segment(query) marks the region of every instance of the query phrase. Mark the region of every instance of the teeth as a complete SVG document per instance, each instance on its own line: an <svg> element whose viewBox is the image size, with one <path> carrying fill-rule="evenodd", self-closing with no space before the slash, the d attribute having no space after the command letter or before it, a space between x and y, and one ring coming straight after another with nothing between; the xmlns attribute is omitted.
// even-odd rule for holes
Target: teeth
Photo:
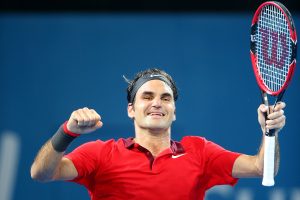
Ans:
<svg viewBox="0 0 300 200"><path fill-rule="evenodd" d="M163 114L161 113L150 113L150 115L156 115L163 116Z"/></svg>

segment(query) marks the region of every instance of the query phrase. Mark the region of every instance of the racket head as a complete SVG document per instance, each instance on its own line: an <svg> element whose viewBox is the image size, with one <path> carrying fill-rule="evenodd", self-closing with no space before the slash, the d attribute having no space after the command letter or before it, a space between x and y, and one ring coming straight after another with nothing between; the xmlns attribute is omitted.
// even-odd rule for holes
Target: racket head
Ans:
<svg viewBox="0 0 300 200"><path fill-rule="evenodd" d="M286 89L293 75L296 66L297 40L296 29L291 15L287 8L281 3L273 1L269 1L260 5L256 11L252 20L251 29L251 33L250 54L252 65L257 82L262 91L274 96L278 95Z"/></svg>

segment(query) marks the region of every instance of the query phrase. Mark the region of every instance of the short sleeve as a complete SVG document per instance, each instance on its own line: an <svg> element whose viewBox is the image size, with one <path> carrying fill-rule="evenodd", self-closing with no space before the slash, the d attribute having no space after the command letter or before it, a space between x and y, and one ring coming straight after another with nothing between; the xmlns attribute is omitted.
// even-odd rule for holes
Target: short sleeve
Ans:
<svg viewBox="0 0 300 200"><path fill-rule="evenodd" d="M98 141L89 142L82 145L78 147L70 153L64 156L66 158L70 159L73 163L78 173L78 175L75 179L71 180L70 181L85 185L87 186L87 185L90 181L91 175L96 172L96 170L102 167L100 166L102 162L101 160L102 156L101 155L104 150L105 144L106 143L100 140L96 140Z"/></svg>
<svg viewBox="0 0 300 200"><path fill-rule="evenodd" d="M223 184L235 185L238 180L238 179L233 177L232 175L232 171L235 160L239 157L240 153L229 151L218 145L210 141L205 140L205 143L203 151L205 158L205 174L204 179L206 183L206 188L208 189L214 186L215 185L225 185Z"/></svg>

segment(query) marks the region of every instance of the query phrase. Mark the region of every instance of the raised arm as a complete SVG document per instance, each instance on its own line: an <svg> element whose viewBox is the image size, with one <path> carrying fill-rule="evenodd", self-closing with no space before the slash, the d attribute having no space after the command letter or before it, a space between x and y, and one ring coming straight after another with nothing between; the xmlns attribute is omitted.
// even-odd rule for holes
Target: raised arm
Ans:
<svg viewBox="0 0 300 200"><path fill-rule="evenodd" d="M66 149L73 139L82 134L86 134L94 131L102 126L101 118L99 114L93 109L84 108L76 110L72 113L68 121L62 125L52 138L45 143L39 151L31 167L31 177L36 180L46 182L46 181L61 180L70 180L75 178L78 174L76 169L71 160L63 157Z"/></svg>
<svg viewBox="0 0 300 200"><path fill-rule="evenodd" d="M268 119L266 122L265 115L267 109L265 105L260 105L257 111L258 113L258 120L262 130L262 140L260 148L258 154L254 156L246 155L244 154L238 157L235 162L233 168L232 175L237 178L248 177L260 177L263 175L264 155L264 136L266 129L276 129L275 136L275 174L277 174L279 167L280 156L279 149L278 132L284 127L285 123L285 117L283 109L285 108L285 103L280 101L276 106L271 114L268 115Z"/></svg>

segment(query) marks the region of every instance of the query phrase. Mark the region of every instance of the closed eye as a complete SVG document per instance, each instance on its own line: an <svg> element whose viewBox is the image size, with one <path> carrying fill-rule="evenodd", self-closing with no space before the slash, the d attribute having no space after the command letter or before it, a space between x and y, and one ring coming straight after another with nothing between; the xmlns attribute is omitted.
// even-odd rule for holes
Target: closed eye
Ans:
<svg viewBox="0 0 300 200"><path fill-rule="evenodd" d="M150 101L154 99L155 97L154 93L152 92L144 92L141 97L144 100L148 100ZM172 101L173 98L171 94L169 93L163 93L160 98L161 100L165 102L169 102Z"/></svg>
<svg viewBox="0 0 300 200"><path fill-rule="evenodd" d="M167 101L168 102L172 100L172 96L169 94L163 94L161 98L163 101Z"/></svg>
<svg viewBox="0 0 300 200"><path fill-rule="evenodd" d="M153 94L151 93L147 93L149 92L145 93L142 95L142 99L147 100L152 100L153 98Z"/></svg>

